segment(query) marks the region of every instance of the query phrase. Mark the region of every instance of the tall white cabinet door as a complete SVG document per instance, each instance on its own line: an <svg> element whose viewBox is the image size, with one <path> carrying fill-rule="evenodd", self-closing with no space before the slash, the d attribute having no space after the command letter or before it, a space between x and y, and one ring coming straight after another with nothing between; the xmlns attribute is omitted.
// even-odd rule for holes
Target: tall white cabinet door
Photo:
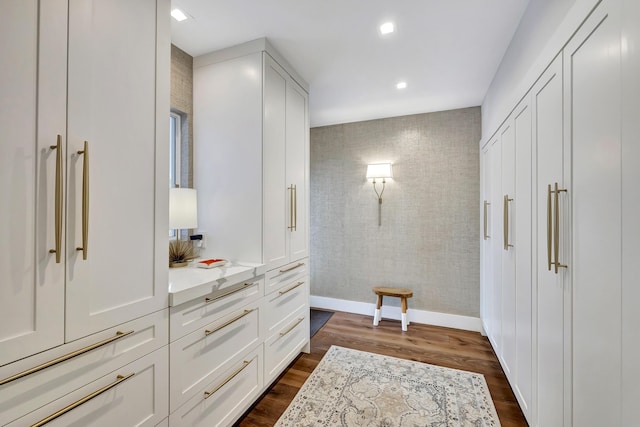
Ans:
<svg viewBox="0 0 640 427"><path fill-rule="evenodd" d="M264 262L269 270L288 263L290 226L288 210L290 206L289 201L292 196L292 190L288 190L286 163L286 141L287 131L286 127L287 77L285 70L281 67L268 55L264 54L265 61L264 82L263 166L264 192Z"/></svg>
<svg viewBox="0 0 640 427"><path fill-rule="evenodd" d="M56 172L64 172L66 85L66 1L3 0L0 16L0 57L4 58L0 73L0 128L2 132L2 154L0 158L0 177L3 184L0 188L0 282L0 365L63 343L64 305L64 256L62 249L64 241L60 239L59 255L48 252L56 247ZM63 224L59 221L57 231L63 236ZM60 149L49 148L57 145L58 135L61 141ZM56 162L59 150L61 163Z"/></svg>
<svg viewBox="0 0 640 427"><path fill-rule="evenodd" d="M621 372L619 362L621 358L621 276L622 272L621 183L621 151L620 18L618 1L603 1L565 48L567 137L571 144L572 197L573 227L572 233L573 337L573 425L582 426L621 425Z"/></svg>
<svg viewBox="0 0 640 427"><path fill-rule="evenodd" d="M156 131L167 129L165 125L157 126L156 97L165 95L156 91L156 80L164 80L162 69L156 74L156 60L165 57L156 51L156 36L164 40L163 32L157 32L155 0L71 0L69 5L68 110L68 238L67 242L66 339L71 340L165 307L167 303L167 283L160 266L166 266L166 261L156 263L156 242L160 238L156 225L166 214L156 209L156 199L166 197L167 190L156 185L167 181L161 178L166 170L162 164L156 161ZM168 102L157 112L164 121L168 113ZM159 144L157 149L167 151L164 144ZM158 135L159 141L164 141L164 135Z"/></svg>
<svg viewBox="0 0 640 427"><path fill-rule="evenodd" d="M513 128L515 144L515 164L514 199L510 208L513 236L510 240L515 245L512 249L515 253L515 279L514 300L515 314L514 321L515 331L514 358L512 364L512 375L514 387L514 391L523 412L529 421L531 420L532 394L532 314L534 296L532 292L532 123L530 98L528 94L513 113Z"/></svg>
<svg viewBox="0 0 640 427"><path fill-rule="evenodd" d="M501 310L500 314L501 318L502 346L499 356L506 374L508 378L512 378L515 361L516 328L515 321L516 312L515 299L515 286L516 272L515 267L516 249L513 244L514 238L515 211L514 206L516 202L515 187L515 175L516 171L515 158L516 147L513 120L510 118L500 131L501 167L501 199L500 207L502 211L501 244L501 297L500 302Z"/></svg>
<svg viewBox="0 0 640 427"><path fill-rule="evenodd" d="M492 303L491 294L492 296L493 259L491 249L492 238L491 219L490 219L493 207L491 204L491 179L490 175L493 167L491 163L490 150L490 142L481 148L481 186L482 190L481 211L481 230L482 234L481 253L481 302L480 313L484 331L487 335L491 334L493 326L491 322Z"/></svg>
<svg viewBox="0 0 640 427"><path fill-rule="evenodd" d="M309 141L308 94L296 83L291 79L287 82L286 105L286 158L287 186L293 186L293 197L289 197L289 203L294 205L288 209L289 215L293 214L293 218L289 218L290 229L288 227L290 242L290 251L289 262L309 256L308 214L309 198L308 194L309 180Z"/></svg>
<svg viewBox="0 0 640 427"><path fill-rule="evenodd" d="M555 211L559 209L559 230L562 235L567 230L566 215L568 204L566 193L559 193L557 207L554 195L548 192L554 191L556 182L559 189L565 189L564 172L562 57L558 56L540 78L532 89L533 133L533 143L535 147L536 180L535 219L536 234L535 275L537 282L537 305L534 317L536 321L534 378L537 385L534 425L539 427L570 425L570 388L565 382L570 372L566 365L569 361L570 339L567 335L570 330L570 321L566 316L570 311L564 309L570 302L569 276L566 268L559 268L557 272L552 264L555 258L554 239ZM566 264L566 252L563 244L557 258Z"/></svg>
<svg viewBox="0 0 640 427"><path fill-rule="evenodd" d="M632 425L637 422L637 405L640 400L640 366L637 362L640 358L640 311L637 306L640 299L640 287L637 282L640 275L640 244L640 220L640 191L625 191L622 203L622 225L623 229L622 242L623 265L622 270L622 426ZM640 80L640 26L640 3L636 0L623 0L622 19L622 38L626 44L622 51L622 86L624 90L622 94L622 189L635 189L640 181L640 145L637 140L640 133Z"/></svg>
<svg viewBox="0 0 640 427"><path fill-rule="evenodd" d="M491 308L490 316L491 320L491 330L489 337L497 354L502 354L502 342L502 271L501 267L502 261L502 234L503 220L502 204L503 200L501 186L501 158L500 135L490 142L489 152L491 168L490 175L491 197L491 213L490 218L491 224L490 228L491 232L490 250L492 254L492 273L490 290Z"/></svg>

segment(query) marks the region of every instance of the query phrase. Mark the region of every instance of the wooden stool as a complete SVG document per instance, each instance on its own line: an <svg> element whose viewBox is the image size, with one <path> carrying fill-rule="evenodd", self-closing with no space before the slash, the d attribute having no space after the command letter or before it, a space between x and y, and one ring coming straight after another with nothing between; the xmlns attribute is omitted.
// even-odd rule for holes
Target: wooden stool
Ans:
<svg viewBox="0 0 640 427"><path fill-rule="evenodd" d="M374 327L378 325L381 318L381 309L383 301L383 297L386 296L397 297L401 299L402 319L402 331L407 331L407 326L409 323L407 317L407 298L411 298L413 296L413 292L409 289L404 288L384 287L373 287L373 291L377 296L377 303L373 323Z"/></svg>

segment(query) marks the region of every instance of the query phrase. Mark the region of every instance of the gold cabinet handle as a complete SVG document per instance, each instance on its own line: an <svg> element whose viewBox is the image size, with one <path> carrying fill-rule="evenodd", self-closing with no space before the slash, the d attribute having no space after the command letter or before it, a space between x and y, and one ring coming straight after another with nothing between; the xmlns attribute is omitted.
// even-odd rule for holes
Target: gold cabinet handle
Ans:
<svg viewBox="0 0 640 427"><path fill-rule="evenodd" d="M88 250L88 238L89 206L89 157L88 142L84 140L84 149L76 152L79 156L81 153L84 157L82 179L82 247L78 247L75 249L82 252L83 260L87 260Z"/></svg>
<svg viewBox="0 0 640 427"><path fill-rule="evenodd" d="M485 200L484 203L484 234L484 240L486 240L490 238L491 237L487 234L488 230L488 207L491 203Z"/></svg>
<svg viewBox="0 0 640 427"><path fill-rule="evenodd" d="M32 425L31 427L38 427L42 426L59 417L70 411L94 398L107 391L113 388L135 375L135 373L131 373L127 375L117 375L116 381L104 387L99 389L77 401L71 404L51 415Z"/></svg>
<svg viewBox="0 0 640 427"><path fill-rule="evenodd" d="M219 390L232 380L246 368L253 360L252 358L251 360L247 361L248 360L244 360L242 366L235 371L226 379L221 383L213 389L210 391L205 391L204 394L204 399L208 398Z"/></svg>
<svg viewBox="0 0 640 427"><path fill-rule="evenodd" d="M294 214L293 231L297 231L297 186L295 185L293 185L293 189L294 201L293 200L294 206Z"/></svg>
<svg viewBox="0 0 640 427"><path fill-rule="evenodd" d="M513 247L513 245L509 244L509 202L513 201L513 199L508 197L508 195L505 195L503 205L503 228L504 250L507 251L509 247Z"/></svg>
<svg viewBox="0 0 640 427"><path fill-rule="evenodd" d="M306 282L300 281L302 282L297 282L296 284L285 290L279 291L279 295L283 295L297 288L305 283Z"/></svg>
<svg viewBox="0 0 640 427"><path fill-rule="evenodd" d="M298 320L290 327L286 330L282 332L279 333L280 337L282 337L286 335L296 328L304 319L304 317L300 318L298 318Z"/></svg>
<svg viewBox="0 0 640 427"><path fill-rule="evenodd" d="M551 255L552 247L552 214L551 195L552 193L551 186L549 183L548 187L547 202L547 253L548 267L548 271L551 271L552 259L552 253Z"/></svg>
<svg viewBox="0 0 640 427"><path fill-rule="evenodd" d="M0 386L4 385L13 381L24 377L42 370L65 361L115 341L134 333L132 329L131 331L125 332L117 331L115 336L109 338L80 349L34 367L4 379L0 381Z"/></svg>
<svg viewBox="0 0 640 427"><path fill-rule="evenodd" d="M257 309L253 309L247 310L245 309L241 314L230 320L220 325L214 329L212 330L205 330L205 336L211 335L212 334L220 330L233 323L246 316L250 313L256 310Z"/></svg>
<svg viewBox="0 0 640 427"><path fill-rule="evenodd" d="M287 228L291 231L295 231L294 222L294 186L293 184L287 188L289 190L290 204L290 224Z"/></svg>
<svg viewBox="0 0 640 427"><path fill-rule="evenodd" d="M243 283L242 287L230 290L227 291L214 297L210 298L209 297L205 298L205 303L210 303L225 297L232 294L239 292L255 284L253 283Z"/></svg>
<svg viewBox="0 0 640 427"><path fill-rule="evenodd" d="M295 269L306 264L302 263L298 263L295 265L284 269L280 269L279 272L282 273L290 271Z"/></svg>
<svg viewBox="0 0 640 427"><path fill-rule="evenodd" d="M63 166L62 139L61 135L57 135L57 141L56 145L49 146L51 150L56 150L56 164L55 187L55 249L50 249L49 253L56 253L56 264L61 262L62 249L61 247L62 239L62 226L63 192L62 188L63 180Z"/></svg>
<svg viewBox="0 0 640 427"><path fill-rule="evenodd" d="M567 268L568 266L559 262L559 237L560 233L559 222L559 193L563 192L567 192L567 189L558 189L558 184L556 181L554 189L555 196L554 198L555 204L555 209L554 244L554 257L555 273L557 274L559 268Z"/></svg>

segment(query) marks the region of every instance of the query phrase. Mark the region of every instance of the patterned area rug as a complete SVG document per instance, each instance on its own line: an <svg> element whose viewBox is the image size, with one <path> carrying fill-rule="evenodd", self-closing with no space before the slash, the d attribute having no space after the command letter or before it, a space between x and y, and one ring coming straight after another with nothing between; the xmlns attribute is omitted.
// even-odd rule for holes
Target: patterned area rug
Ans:
<svg viewBox="0 0 640 427"><path fill-rule="evenodd" d="M483 375L349 349L336 346L332 346L308 379L277 423L276 427L325 426L365 426L369 427L420 426L436 427L453 426L501 426Z"/></svg>

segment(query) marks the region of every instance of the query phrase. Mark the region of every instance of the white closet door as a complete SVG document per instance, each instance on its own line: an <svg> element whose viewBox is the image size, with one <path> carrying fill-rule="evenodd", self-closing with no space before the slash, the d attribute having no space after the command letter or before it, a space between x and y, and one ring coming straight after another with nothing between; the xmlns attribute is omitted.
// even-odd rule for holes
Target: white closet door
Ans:
<svg viewBox="0 0 640 427"><path fill-rule="evenodd" d="M570 387L565 384L565 379L570 377L570 371L567 366L570 360L568 352L570 348L569 335L570 325L566 315L571 311L565 309L570 301L570 293L567 269L560 267L556 273L554 266L549 263L554 261L554 222L548 224L549 212L553 219L556 206L554 194L549 195L549 187L553 191L557 182L559 189L565 189L564 172L563 113L562 57L558 56L532 89L533 125L533 141L536 152L536 221L536 261L537 299L534 377L537 387L534 425L542 427L563 425L570 412ZM566 214L568 205L567 193L560 193L559 198L560 238L567 230ZM566 252L561 244L558 259L566 264ZM563 244L565 239L558 239Z"/></svg>
<svg viewBox="0 0 640 427"><path fill-rule="evenodd" d="M63 161L65 148L66 70L66 2L58 0L43 2L32 0L2 0L0 18L0 57L4 58L0 71L0 128L2 132L2 154L0 158L0 178L3 184L0 188L0 265L0 365L63 343L64 307L64 255L56 262L56 255L48 252L55 247L55 209L57 149L49 148L56 145L59 134ZM64 172L64 162L58 166Z"/></svg>
<svg viewBox="0 0 640 427"><path fill-rule="evenodd" d="M481 317L484 331L488 336L492 333L493 325L491 317L493 303L491 297L492 293L493 259L491 249L492 237L491 222L490 218L493 207L491 204L491 173L492 167L490 155L490 142L481 149L481 178L482 182L481 231L482 232L481 253L482 260L481 267Z"/></svg>
<svg viewBox="0 0 640 427"><path fill-rule="evenodd" d="M604 1L583 25L565 49L566 87L568 138L571 144L572 197L573 203L572 257L573 311L573 426L588 426L621 425L621 292L622 257L621 198L621 143L620 18L618 1Z"/></svg>
<svg viewBox="0 0 640 427"><path fill-rule="evenodd" d="M491 211L490 218L491 224L490 228L491 234L490 248L492 255L491 300L491 331L489 337L497 354L502 354L502 280L501 276L502 272L501 266L503 246L502 245L503 216L502 207L503 200L501 188L501 157L500 140L499 135L490 142L489 154L492 167L490 172L491 190Z"/></svg>
<svg viewBox="0 0 640 427"><path fill-rule="evenodd" d="M165 307L167 302L167 281L155 261L156 239L163 236L157 232L156 222L167 214L156 210L156 198L164 197L165 189L157 189L156 184L167 181L156 177L156 172L164 175L164 165L156 161L156 137L166 142L164 135L156 135L157 129L168 131L168 126L156 126L156 60L161 58L156 49L156 38L164 39L164 34L156 28L156 0L71 0L69 7L68 200L67 218L68 222L66 312L66 340L72 340ZM77 247L83 247L83 196L89 195L85 202L88 234L86 244L86 257ZM158 111L163 121L168 117L168 105L165 111ZM84 166L88 168L88 182L83 180ZM87 140L88 153L79 154L84 148ZM167 151L165 145L158 145L157 149ZM88 187L83 195L83 181Z"/></svg>

